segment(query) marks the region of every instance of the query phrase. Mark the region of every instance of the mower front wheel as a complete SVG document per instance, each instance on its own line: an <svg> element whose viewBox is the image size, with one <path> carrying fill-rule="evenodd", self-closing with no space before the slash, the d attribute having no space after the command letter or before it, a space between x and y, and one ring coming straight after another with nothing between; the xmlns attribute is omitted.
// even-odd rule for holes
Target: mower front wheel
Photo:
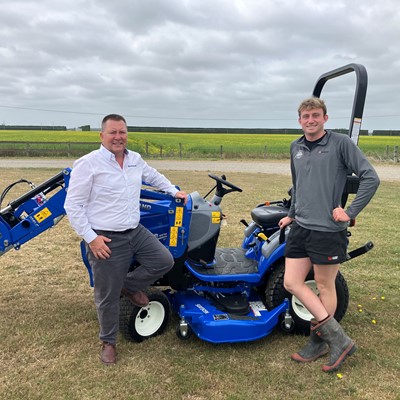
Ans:
<svg viewBox="0 0 400 400"><path fill-rule="evenodd" d="M180 326L179 325L176 330L176 334L179 339L182 340L187 340L192 337L193 332L189 325L185 330L182 330Z"/></svg>
<svg viewBox="0 0 400 400"><path fill-rule="evenodd" d="M128 341L141 342L146 339L162 334L166 328L168 324L170 316L170 305L167 296L157 289L153 289L147 293L149 300L149 304L144 307L138 307L132 304L129 299L124 296L120 298L120 331Z"/></svg>

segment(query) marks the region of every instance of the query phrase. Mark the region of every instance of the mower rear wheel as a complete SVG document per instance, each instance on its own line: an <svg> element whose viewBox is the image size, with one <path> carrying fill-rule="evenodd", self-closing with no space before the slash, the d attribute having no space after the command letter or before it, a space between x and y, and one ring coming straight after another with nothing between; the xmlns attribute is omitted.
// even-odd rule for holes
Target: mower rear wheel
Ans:
<svg viewBox="0 0 400 400"><path fill-rule="evenodd" d="M308 335L310 334L310 321L313 316L305 307L299 299L286 291L283 284L285 267L284 260L280 260L273 272L269 277L265 286L265 301L268 309L272 309L281 304L285 298L289 299L290 305L289 311L293 319L294 323L293 332ZM349 292L347 284L342 274L338 272L335 283L337 295L337 308L335 314L335 318L338 322L343 318L347 310L349 299ZM314 273L312 269L306 278L305 282L317 295L319 294L314 277Z"/></svg>
<svg viewBox="0 0 400 400"><path fill-rule="evenodd" d="M120 331L128 341L141 342L146 339L162 334L166 328L168 324L170 316L170 305L167 296L157 289L152 289L147 292L150 301L148 305L144 307L139 307L132 304L129 299L124 296L120 298Z"/></svg>

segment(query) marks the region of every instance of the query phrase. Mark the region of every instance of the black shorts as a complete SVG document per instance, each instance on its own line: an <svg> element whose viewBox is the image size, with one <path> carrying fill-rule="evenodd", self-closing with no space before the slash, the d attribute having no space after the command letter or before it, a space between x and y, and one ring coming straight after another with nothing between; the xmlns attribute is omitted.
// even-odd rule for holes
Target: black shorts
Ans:
<svg viewBox="0 0 400 400"><path fill-rule="evenodd" d="M347 257L347 246L348 242L347 237L347 229L337 232L326 232L309 230L302 227L294 222L292 225L288 236L284 255L288 258L302 258L309 257L313 264L322 265L337 264L346 261Z"/></svg>

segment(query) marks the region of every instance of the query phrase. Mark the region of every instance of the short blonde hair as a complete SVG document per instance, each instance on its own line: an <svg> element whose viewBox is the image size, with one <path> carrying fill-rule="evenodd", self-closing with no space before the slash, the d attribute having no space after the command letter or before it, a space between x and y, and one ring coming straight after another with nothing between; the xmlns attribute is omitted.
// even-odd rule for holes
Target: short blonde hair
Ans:
<svg viewBox="0 0 400 400"><path fill-rule="evenodd" d="M302 101L298 108L298 113L299 117L301 116L301 112L304 110L318 109L322 108L324 117L327 113L327 109L324 100L321 99L317 97L312 97Z"/></svg>

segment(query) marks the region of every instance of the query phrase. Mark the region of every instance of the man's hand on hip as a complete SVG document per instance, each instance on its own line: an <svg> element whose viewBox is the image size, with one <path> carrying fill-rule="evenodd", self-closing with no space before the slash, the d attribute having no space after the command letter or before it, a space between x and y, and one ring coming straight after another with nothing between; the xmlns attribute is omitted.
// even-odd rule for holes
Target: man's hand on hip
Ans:
<svg viewBox="0 0 400 400"><path fill-rule="evenodd" d="M350 221L350 217L346 214L345 210L342 207L338 207L334 209L332 215L334 221L339 222L346 222Z"/></svg>
<svg viewBox="0 0 400 400"><path fill-rule="evenodd" d="M110 249L107 245L106 243L111 242L111 239L101 235L98 235L93 241L89 243L89 246L93 253L96 259L105 259L109 258L111 254L111 250Z"/></svg>

